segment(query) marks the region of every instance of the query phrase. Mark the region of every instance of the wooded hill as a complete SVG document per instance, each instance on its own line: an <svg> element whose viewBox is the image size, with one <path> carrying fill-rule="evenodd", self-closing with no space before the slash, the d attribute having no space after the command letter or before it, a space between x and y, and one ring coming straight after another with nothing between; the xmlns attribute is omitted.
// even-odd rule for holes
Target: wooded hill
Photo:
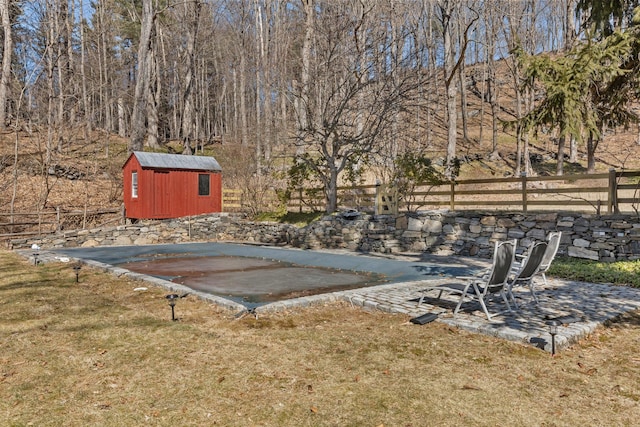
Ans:
<svg viewBox="0 0 640 427"><path fill-rule="evenodd" d="M342 183L395 179L398 173L397 159L406 155L429 159L440 174L453 177L453 164L461 160L460 176L497 176L638 167L636 110L638 39L633 13L636 1L620 1L620 9L606 9L598 2L571 0L472 1L446 0L360 2L353 0L219 0L167 4L146 0L130 3L105 0L90 2L53 1L44 3L0 2L3 27L3 68L0 90L1 201L4 212L62 206L67 208L116 207L121 203L121 165L133 149L214 154L223 167L225 187L255 191L290 184L288 171L296 164L305 183L323 186L328 197L327 211L336 209L331 194Z"/></svg>

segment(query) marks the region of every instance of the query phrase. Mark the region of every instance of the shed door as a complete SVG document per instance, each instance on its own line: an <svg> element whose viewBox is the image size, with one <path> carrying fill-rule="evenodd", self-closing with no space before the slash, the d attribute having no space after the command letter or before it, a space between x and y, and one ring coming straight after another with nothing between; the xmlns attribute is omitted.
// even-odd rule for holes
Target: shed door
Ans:
<svg viewBox="0 0 640 427"><path fill-rule="evenodd" d="M154 197L154 216L170 216L171 212L171 204L170 189L169 172L159 171L154 171L153 177L154 179L153 191Z"/></svg>

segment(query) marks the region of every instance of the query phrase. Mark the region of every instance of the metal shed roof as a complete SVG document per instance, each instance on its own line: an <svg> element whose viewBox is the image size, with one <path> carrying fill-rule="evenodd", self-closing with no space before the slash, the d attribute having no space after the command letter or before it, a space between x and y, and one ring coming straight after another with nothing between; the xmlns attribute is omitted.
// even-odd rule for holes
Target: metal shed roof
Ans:
<svg viewBox="0 0 640 427"><path fill-rule="evenodd" d="M174 169L191 170L214 171L222 171L221 167L215 158L206 156L200 156L173 154L138 152L133 152L138 161L143 168L155 168Z"/></svg>

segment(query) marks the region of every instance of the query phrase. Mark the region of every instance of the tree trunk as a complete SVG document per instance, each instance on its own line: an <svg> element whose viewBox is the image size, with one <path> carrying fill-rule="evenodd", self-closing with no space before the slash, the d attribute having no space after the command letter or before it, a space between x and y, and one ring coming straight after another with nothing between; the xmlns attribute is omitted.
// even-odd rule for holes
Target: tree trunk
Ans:
<svg viewBox="0 0 640 427"><path fill-rule="evenodd" d="M570 135L570 152L569 161L572 163L576 163L578 160L578 146L577 141L574 135Z"/></svg>
<svg viewBox="0 0 640 427"><path fill-rule="evenodd" d="M446 97L447 95L446 103L447 125L447 142L446 173L449 178L452 178L453 172L454 161L456 157L457 127L457 114L456 103L457 93L455 84L449 84L446 90Z"/></svg>
<svg viewBox="0 0 640 427"><path fill-rule="evenodd" d="M157 149L161 146L158 141L158 125L159 121L158 106L158 102L160 91L160 82L158 72L158 64L154 55L148 55L147 60L149 61L148 68L150 72L150 87L147 93L148 98L147 103L148 131L146 145L153 149Z"/></svg>
<svg viewBox="0 0 640 427"><path fill-rule="evenodd" d="M296 99L296 113L298 125L297 134L298 141L304 139L304 132L308 129L310 117L308 115L310 108L310 83L311 61L311 55L315 33L315 0L302 0L305 14L305 34L302 49L302 64L300 88L299 87L300 94ZM304 153L304 145L299 143L295 154L300 155Z"/></svg>
<svg viewBox="0 0 640 427"><path fill-rule="evenodd" d="M89 140L90 135L92 128L92 116L90 113L91 109L87 87L87 75L85 66L86 58L86 42L84 28L85 28L84 21L84 8L80 6L80 50L80 62L81 60L80 69L81 76L82 98L82 102L84 113L84 137L85 141Z"/></svg>
<svg viewBox="0 0 640 427"><path fill-rule="evenodd" d="M577 5L577 0L566 0L566 18L565 31L564 50L568 52L571 50L577 37L576 32L576 22L575 17Z"/></svg>
<svg viewBox="0 0 640 427"><path fill-rule="evenodd" d="M118 135L123 138L126 137L126 132L125 109L124 100L121 95L117 100L117 105L118 127Z"/></svg>
<svg viewBox="0 0 640 427"><path fill-rule="evenodd" d="M239 87L239 92L238 94L240 102L240 130L242 145L247 147L248 143L248 126L247 117L246 94L246 55L243 50L241 53L240 62L239 78L240 82Z"/></svg>
<svg viewBox="0 0 640 427"><path fill-rule="evenodd" d="M58 88L57 111L57 119L56 121L61 133L65 122L65 113L67 113L67 109L65 105L65 96L67 92L68 79L67 70L68 61L66 45L66 35L63 33L61 19L67 15L67 0L60 0L55 8L55 12L50 12L54 15L56 54L55 69L58 75L57 84ZM57 152L61 152L60 141L62 139L58 138Z"/></svg>
<svg viewBox="0 0 640 427"><path fill-rule="evenodd" d="M325 184L326 208L326 213L334 213L337 209L337 199L338 177L338 170L333 164L329 170L328 178Z"/></svg>
<svg viewBox="0 0 640 427"><path fill-rule="evenodd" d="M129 151L139 151L143 149L145 135L146 135L146 119L145 114L147 110L147 101L148 97L150 73L148 68L149 62L147 58L150 53L150 47L151 35L155 18L155 14L152 0L142 0L141 32L138 49L138 64L136 76L136 82L134 94L134 103L131 121L131 134L130 138Z"/></svg>
<svg viewBox="0 0 640 427"><path fill-rule="evenodd" d="M597 145L597 141L594 141L593 133L589 133L587 141L587 174L591 174L595 172L595 153Z"/></svg>
<svg viewBox="0 0 640 427"><path fill-rule="evenodd" d="M75 70L74 29L74 20L76 16L75 1L69 1L69 10L65 17L66 27L66 55L67 57L65 73L68 81L67 89L67 93L65 97L65 101L68 111L68 124L74 127L77 123L78 100L81 94L78 93L78 89L77 80L75 74Z"/></svg>
<svg viewBox="0 0 640 427"><path fill-rule="evenodd" d="M13 38L12 27L10 19L10 8L9 6L10 0L0 0L0 13L2 22L3 34L3 46L2 65L0 81L0 130L5 130L7 125L8 98L10 81L13 46Z"/></svg>
<svg viewBox="0 0 640 427"><path fill-rule="evenodd" d="M466 80L466 68L463 60L460 65L458 74L460 91L460 108L462 123L462 139L466 144L469 140L468 127L467 95Z"/></svg>
<svg viewBox="0 0 640 427"><path fill-rule="evenodd" d="M445 83L445 98L447 125L447 145L446 168L446 175L452 179L453 165L456 154L457 124L457 116L456 99L457 93L456 86L454 82L454 48L452 38L451 10L446 10L442 7L442 13L444 54L444 63L443 70L444 74L443 79Z"/></svg>
<svg viewBox="0 0 640 427"><path fill-rule="evenodd" d="M566 135L563 135L558 138L557 161L556 175L558 176L562 176L563 174L564 153L565 149L566 141Z"/></svg>
<svg viewBox="0 0 640 427"><path fill-rule="evenodd" d="M604 136L604 126L602 123L598 123L599 132L600 136L596 139L591 131L589 134L587 141L587 174L595 173L596 165L595 153L600 142Z"/></svg>
<svg viewBox="0 0 640 427"><path fill-rule="evenodd" d="M54 24L51 17L47 30L47 53L46 57L47 77L47 92L48 97L47 110L47 129L46 152L44 162L45 165L50 164L52 159L53 139L54 138L53 131L55 124L55 102L56 95L54 81L55 59L54 43L57 38L55 31ZM53 5L49 5L53 10Z"/></svg>
<svg viewBox="0 0 640 427"><path fill-rule="evenodd" d="M262 110L263 88L264 82L263 78L264 56L263 23L262 25L262 9L259 1L254 0L254 8L256 31L256 38L255 42L256 56L255 87L255 139L256 161L255 169L257 176L262 176L262 139L266 133L262 126ZM268 99L265 103L271 102Z"/></svg>
<svg viewBox="0 0 640 427"><path fill-rule="evenodd" d="M489 80L488 87L490 104L491 112L492 134L492 146L491 157L494 157L498 155L498 114L497 87L495 67L495 62L491 60L491 64L489 74Z"/></svg>
<svg viewBox="0 0 640 427"><path fill-rule="evenodd" d="M185 3L186 20L188 21L186 48L187 68L184 83L184 92L183 97L184 107L182 125L182 138L184 149L182 154L193 154L191 142L195 140L194 133L195 107L195 94L194 87L196 59L195 54L200 13L202 3L199 1Z"/></svg>
<svg viewBox="0 0 640 427"><path fill-rule="evenodd" d="M491 112L492 134L491 133L492 148L490 156L494 159L498 154L498 116L499 112L498 105L498 88L496 72L495 49L495 34L492 34L491 40L488 41L487 51L488 71L488 93Z"/></svg>

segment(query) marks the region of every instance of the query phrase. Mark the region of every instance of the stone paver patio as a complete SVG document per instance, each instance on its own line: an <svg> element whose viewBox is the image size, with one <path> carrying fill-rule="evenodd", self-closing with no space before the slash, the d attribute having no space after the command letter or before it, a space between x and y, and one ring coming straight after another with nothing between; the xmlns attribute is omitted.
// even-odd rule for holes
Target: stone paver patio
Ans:
<svg viewBox="0 0 640 427"><path fill-rule="evenodd" d="M427 282L411 282L343 292L341 297L359 306L394 313L401 313L414 317L427 313L439 313L438 321L473 332L494 336L531 345L551 352L551 339L548 322L555 318L562 323L556 336L556 350L561 350L591 333L599 325L623 313L640 308L640 289L618 286L552 279L548 279L548 285L537 284L536 288L539 304L534 303L527 288L514 288L514 293L520 310L506 311L506 307L499 297L488 303L488 308L491 313L505 311L488 321L479 304L475 302L464 303L457 316L453 317L452 312L457 302L457 296L453 295L449 296L443 295L441 300L427 298L419 307L417 303ZM439 283L451 282L451 278L435 281ZM432 292L426 295L438 295Z"/></svg>

